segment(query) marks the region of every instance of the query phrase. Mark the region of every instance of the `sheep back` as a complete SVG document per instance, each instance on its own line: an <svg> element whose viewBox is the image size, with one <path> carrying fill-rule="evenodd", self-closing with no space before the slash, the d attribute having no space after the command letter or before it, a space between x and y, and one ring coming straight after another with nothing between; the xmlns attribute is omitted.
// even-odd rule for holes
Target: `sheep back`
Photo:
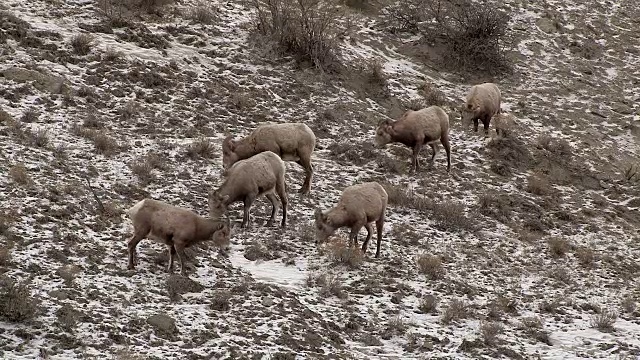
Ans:
<svg viewBox="0 0 640 360"><path fill-rule="evenodd" d="M500 109L501 97L501 93L497 85L493 83L484 83L472 86L466 98L465 107L463 108L463 112L469 119L480 118L486 116L491 117L498 113Z"/></svg>
<svg viewBox="0 0 640 360"><path fill-rule="evenodd" d="M128 210L127 213L136 229L148 229L149 233L148 237L156 242L168 243L168 239L178 237L184 239L190 239L194 236L199 216L191 210L179 207L157 200L147 198L140 201Z"/></svg>
<svg viewBox="0 0 640 360"><path fill-rule="evenodd" d="M307 149L307 153L315 150L316 138L312 130L305 123L283 123L279 124L268 124L259 126L249 135L249 139L256 154L265 151L271 151L281 156L286 160L297 160L302 149Z"/></svg>
<svg viewBox="0 0 640 360"><path fill-rule="evenodd" d="M367 182L365 183L352 185L345 188L339 200L338 207L342 207L347 213L356 214L364 210L367 218L367 222L375 221L382 217L387 206L388 200L388 195L382 186L376 182Z"/></svg>
<svg viewBox="0 0 640 360"><path fill-rule="evenodd" d="M238 194L245 194L256 189L272 189L280 177L284 178L285 172L285 163L278 155L271 151L265 151L248 158L237 162L227 170L224 183L221 188L233 187L235 191L231 192Z"/></svg>
<svg viewBox="0 0 640 360"><path fill-rule="evenodd" d="M443 109L437 106L431 106L416 111L410 110L404 113L402 117L398 121L395 126L395 132L409 134L420 134L424 135L424 142L426 143L438 140L443 135L448 135L449 131L449 117Z"/></svg>

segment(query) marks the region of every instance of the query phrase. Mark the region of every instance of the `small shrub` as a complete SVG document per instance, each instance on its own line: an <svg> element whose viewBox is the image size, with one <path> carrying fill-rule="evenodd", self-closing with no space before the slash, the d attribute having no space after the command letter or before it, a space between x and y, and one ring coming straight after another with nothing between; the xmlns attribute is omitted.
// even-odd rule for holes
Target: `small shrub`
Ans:
<svg viewBox="0 0 640 360"><path fill-rule="evenodd" d="M637 306L636 302L632 296L627 296L623 298L621 302L621 306L624 312L631 314L635 311Z"/></svg>
<svg viewBox="0 0 640 360"><path fill-rule="evenodd" d="M34 145L41 148L46 148L49 143L49 134L48 130L43 128L38 130L34 133L33 132L32 140Z"/></svg>
<svg viewBox="0 0 640 360"><path fill-rule="evenodd" d="M545 300L541 302L539 307L542 312L551 313L557 313L562 304L561 299L557 298L555 298L549 301Z"/></svg>
<svg viewBox="0 0 640 360"><path fill-rule="evenodd" d="M31 181L27 169L24 164L20 163L11 166L9 170L9 175L12 181L20 185L28 185Z"/></svg>
<svg viewBox="0 0 640 360"><path fill-rule="evenodd" d="M221 311L228 311L230 308L230 299L232 298L232 294L228 291L224 290L217 290L213 295L211 300L210 307L212 310Z"/></svg>
<svg viewBox="0 0 640 360"><path fill-rule="evenodd" d="M511 199L508 194L497 194L493 192L486 192L478 197L478 205L481 214L494 218L503 223L509 223L512 219L512 211L513 211Z"/></svg>
<svg viewBox="0 0 640 360"><path fill-rule="evenodd" d="M429 294L428 294L424 296L423 296L419 303L418 307L420 311L426 314L433 313L431 314L436 314L437 312L437 308L439 301L439 299L433 295Z"/></svg>
<svg viewBox="0 0 640 360"><path fill-rule="evenodd" d="M0 211L0 235L7 235L14 221L13 217L3 211Z"/></svg>
<svg viewBox="0 0 640 360"><path fill-rule="evenodd" d="M0 318L10 322L22 322L33 319L39 313L39 303L31 294L27 287L24 283L17 283L13 280L9 278L2 278L0 281Z"/></svg>
<svg viewBox="0 0 640 360"><path fill-rule="evenodd" d="M549 276L558 281L565 284L569 284L571 280L571 276L569 272L565 267L561 266L557 266L552 268L549 270Z"/></svg>
<svg viewBox="0 0 640 360"><path fill-rule="evenodd" d="M537 316L527 317L522 319L519 327L527 334L536 340L540 342L544 343L548 345L552 345L549 336L549 332L543 330L544 323L541 318Z"/></svg>
<svg viewBox="0 0 640 360"><path fill-rule="evenodd" d="M93 143L97 152L104 155L111 155L116 153L119 151L120 147L117 141L102 131L92 131L90 137Z"/></svg>
<svg viewBox="0 0 640 360"><path fill-rule="evenodd" d="M630 182L631 183L639 183L640 181L640 163L629 163L625 168L623 175L626 181Z"/></svg>
<svg viewBox="0 0 640 360"><path fill-rule="evenodd" d="M320 0L301 0L293 2L286 0L251 0L251 6L255 13L254 21L258 32L271 38L278 46L282 52L295 56L299 63L307 62L320 69L331 72L337 70L339 63L338 56L340 49L338 40L341 34L337 27L343 17L334 6L325 6Z"/></svg>
<svg viewBox="0 0 640 360"><path fill-rule="evenodd" d="M448 230L471 231L475 229L475 224L473 220L465 214L465 208L464 204L458 202L450 201L448 202L438 203L434 204L433 211L433 216L436 221L439 228L443 230Z"/></svg>
<svg viewBox="0 0 640 360"><path fill-rule="evenodd" d="M152 171L154 169L152 165L145 161L137 161L130 165L130 168L132 172L138 179L141 183L146 184L150 183L154 178Z"/></svg>
<svg viewBox="0 0 640 360"><path fill-rule="evenodd" d="M344 265L350 268L355 269L360 267L363 261L363 254L361 250L358 246L350 246L348 239L343 238L339 238L330 242L327 247L328 251L328 258L332 263Z"/></svg>
<svg viewBox="0 0 640 360"><path fill-rule="evenodd" d="M328 274L326 273L321 275L314 279L314 283L320 287L319 291L319 295L324 297L331 296L335 296L342 299L347 297L347 295L340 279L337 275L333 274Z"/></svg>
<svg viewBox="0 0 640 360"><path fill-rule="evenodd" d="M212 142L205 138L200 138L187 146L186 153L187 156L192 159L201 158L209 159L215 157L215 148Z"/></svg>
<svg viewBox="0 0 640 360"><path fill-rule="evenodd" d="M212 24L215 19L215 9L209 4L205 2L199 2L190 12L189 17L198 23L203 24Z"/></svg>
<svg viewBox="0 0 640 360"><path fill-rule="evenodd" d="M454 321L466 318L468 314L468 305L462 300L455 299L450 301L448 306L444 310L441 319L443 324L447 325Z"/></svg>
<svg viewBox="0 0 640 360"><path fill-rule="evenodd" d="M537 144L538 148L542 148L548 151L557 157L566 160L572 156L572 147L566 139L559 139L547 134L544 134L539 136L537 140Z"/></svg>
<svg viewBox="0 0 640 360"><path fill-rule="evenodd" d="M599 313L591 317L591 326L596 329L602 332L612 332L614 329L613 325L615 324L618 315L614 311L604 310Z"/></svg>
<svg viewBox="0 0 640 360"><path fill-rule="evenodd" d="M401 316L396 316L392 318L387 322L386 331L388 333L396 334L401 335L405 333L408 327L406 323L402 318Z"/></svg>
<svg viewBox="0 0 640 360"><path fill-rule="evenodd" d="M36 122L38 119L40 115L36 109L32 108L28 108L30 109L25 110L20 119L21 122L25 123L29 123Z"/></svg>
<svg viewBox="0 0 640 360"><path fill-rule="evenodd" d="M541 196L548 195L551 193L552 189L551 185L547 179L543 177L537 175L533 175L528 178L527 184L526 191L533 194Z"/></svg>
<svg viewBox="0 0 640 360"><path fill-rule="evenodd" d="M434 84L425 81L419 90L425 101L427 106L444 106L446 103L446 97L444 93L438 89Z"/></svg>
<svg viewBox="0 0 640 360"><path fill-rule="evenodd" d="M581 265L585 267L592 267L596 259L595 251L591 247L585 246L581 246L576 249L574 256L575 255Z"/></svg>
<svg viewBox="0 0 640 360"><path fill-rule="evenodd" d="M117 50L110 46L105 49L105 51L102 55L101 60L107 62L114 63L118 61L124 57L126 55L122 52Z"/></svg>
<svg viewBox="0 0 640 360"><path fill-rule="evenodd" d="M74 52L79 55L86 55L90 52L93 45L95 39L92 35L88 34L79 34L74 36L73 36L70 43Z"/></svg>
<svg viewBox="0 0 640 360"><path fill-rule="evenodd" d="M565 255L570 249L570 244L566 239L558 237L550 237L547 241L552 256L557 258Z"/></svg>
<svg viewBox="0 0 640 360"><path fill-rule="evenodd" d="M0 246L0 266L4 266L5 267L10 265L11 263L11 247L7 244L8 245L4 245Z"/></svg>
<svg viewBox="0 0 640 360"><path fill-rule="evenodd" d="M441 258L439 256L423 254L418 257L417 262L418 268L421 273L427 275L430 279L434 280L442 278L444 275L444 269Z"/></svg>
<svg viewBox="0 0 640 360"><path fill-rule="evenodd" d="M495 322L480 322L480 331L481 337L485 345L492 346L496 344L498 340L498 336L504 332L504 328L501 323Z"/></svg>
<svg viewBox="0 0 640 360"><path fill-rule="evenodd" d="M85 118L83 122L83 127L87 128L98 129L103 128L103 124L93 113L89 113Z"/></svg>

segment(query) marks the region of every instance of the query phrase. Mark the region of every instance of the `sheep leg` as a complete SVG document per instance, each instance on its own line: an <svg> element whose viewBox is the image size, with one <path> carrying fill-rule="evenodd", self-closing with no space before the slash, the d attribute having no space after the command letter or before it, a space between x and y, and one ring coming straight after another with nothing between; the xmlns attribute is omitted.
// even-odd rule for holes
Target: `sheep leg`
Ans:
<svg viewBox="0 0 640 360"><path fill-rule="evenodd" d="M180 263L181 269L181 275L186 276L187 276L186 263L186 255L184 250L185 248L184 244L182 242L178 242L174 245L173 249L174 248L177 254Z"/></svg>
<svg viewBox="0 0 640 360"><path fill-rule="evenodd" d="M445 150L447 158L447 172L450 172L451 166L451 149L449 140L448 136L445 136L441 137L441 143L443 146Z"/></svg>
<svg viewBox="0 0 640 360"><path fill-rule="evenodd" d="M484 117L483 117L482 121L484 129L485 137L488 136L489 128L491 118L490 116L486 116Z"/></svg>
<svg viewBox="0 0 640 360"><path fill-rule="evenodd" d="M274 193L271 192L266 194L265 195L272 205L272 210L270 218L267 222L265 226L270 227L272 226L274 221L275 215L277 211L278 202Z"/></svg>
<svg viewBox="0 0 640 360"><path fill-rule="evenodd" d="M423 144L419 142L413 147L412 158L412 168L416 173L418 170L419 165L418 162L418 155L421 149L422 145Z"/></svg>
<svg viewBox="0 0 640 360"><path fill-rule="evenodd" d="M176 253L175 247L172 245L168 245L169 258L167 268L167 272L172 273L173 271L174 260L174 256Z"/></svg>
<svg viewBox="0 0 640 360"><path fill-rule="evenodd" d="M311 164L311 159L310 154L302 153L300 155L300 159L296 162L303 167L305 171L305 179L303 184L299 192L304 195L309 194L311 186L311 182L313 174L313 168Z"/></svg>
<svg viewBox="0 0 640 360"><path fill-rule="evenodd" d="M380 218L380 219L376 221L377 235L377 246L376 253L375 257L378 258L380 254L380 250L382 238L382 232L385 218L384 217L384 213Z"/></svg>
<svg viewBox="0 0 640 360"><path fill-rule="evenodd" d="M478 118L474 118L473 120L474 124L474 132L477 132L478 130L479 123L479 119Z"/></svg>
<svg viewBox="0 0 640 360"><path fill-rule="evenodd" d="M243 221L241 225L241 228L246 228L249 221L250 215L250 209L252 204L255 200L256 199L256 195L254 194L250 194L245 196L244 201L244 210Z"/></svg>
<svg viewBox="0 0 640 360"><path fill-rule="evenodd" d="M432 156L430 160L430 161L431 166L434 162L435 157L437 153L437 148L435 144L434 143L430 143L429 146L431 147L432 151Z"/></svg>
<svg viewBox="0 0 640 360"><path fill-rule="evenodd" d="M371 223L367 223L366 222L365 227L367 231L367 236L364 242L363 243L362 250L363 254L366 253L367 248L370 240L371 239L373 230L372 227Z"/></svg>
<svg viewBox="0 0 640 360"><path fill-rule="evenodd" d="M360 225L356 225L351 228L350 236L349 237L350 242L349 247L350 247L353 245L357 246L357 241L358 233L361 227Z"/></svg>
<svg viewBox="0 0 640 360"><path fill-rule="evenodd" d="M276 192L278 195L282 204L283 211L283 215L282 219L281 226L284 227L286 226L287 210L288 198L287 197L285 185L284 176L281 176L276 183Z"/></svg>
<svg viewBox="0 0 640 360"><path fill-rule="evenodd" d="M127 243L128 251L128 269L130 270L134 269L134 268L137 263L137 259L136 248L138 244L141 240L145 238L149 231L149 229L138 229L134 230L134 234Z"/></svg>

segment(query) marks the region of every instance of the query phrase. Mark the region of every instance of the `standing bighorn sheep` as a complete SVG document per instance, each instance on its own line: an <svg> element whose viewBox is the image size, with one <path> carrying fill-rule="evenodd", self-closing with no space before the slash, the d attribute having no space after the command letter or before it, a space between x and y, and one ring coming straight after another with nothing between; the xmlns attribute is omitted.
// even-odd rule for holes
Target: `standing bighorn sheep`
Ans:
<svg viewBox="0 0 640 360"><path fill-rule="evenodd" d="M220 187L209 195L210 214L218 218L227 212L229 204L239 201L244 201L244 215L241 227L246 227L249 221L249 212L252 204L257 197L264 194L272 205L271 216L266 225L272 226L277 209L277 201L275 193L277 193L283 208L283 215L281 226L285 227L288 201L285 186L285 165L282 159L272 151L265 151L246 159L238 161L227 170L224 181Z"/></svg>
<svg viewBox="0 0 640 360"><path fill-rule="evenodd" d="M182 275L186 275L185 258L184 249L202 241L212 240L218 246L228 246L230 231L229 221L224 222L219 220L205 218L188 209L174 206L161 201L145 198L126 211L133 224L133 235L128 242L128 269L134 269L137 262L136 249L138 243L145 238L168 245L169 255L168 272L173 272L174 255L177 254L180 262Z"/></svg>
<svg viewBox="0 0 640 360"><path fill-rule="evenodd" d="M349 238L350 242L357 246L357 239L358 233L363 226L367 229L367 239L363 242L362 251L366 254L367 247L372 234L372 227L371 223L375 221L377 230L377 248L375 258L379 257L382 238L382 233L385 217L385 213L388 201L388 195L382 186L376 182L369 182L350 186L344 189L337 205L328 211L324 213L319 209L315 209L316 244L324 242L330 236L339 228L344 227L350 227L351 230Z"/></svg>
<svg viewBox="0 0 640 360"><path fill-rule="evenodd" d="M431 106L417 111L410 110L406 111L400 119L393 121L388 119L381 121L376 130L375 142L378 147L383 147L390 143L399 142L413 149L412 158L412 169L418 171L418 155L423 145L428 144L431 148L433 152L430 162L432 164L437 153L437 146L436 142L439 140L445 149L447 157L447 171L450 171L451 165L450 145L449 136L449 118L442 108L435 106Z"/></svg>
<svg viewBox="0 0 640 360"><path fill-rule="evenodd" d="M473 120L474 124L474 132L478 131L479 119L483 123L485 135L488 136L490 122L493 117L501 112L501 93L497 85L493 83L484 83L472 86L466 98L466 102L461 109L461 120L463 127L467 128Z"/></svg>
<svg viewBox="0 0 640 360"><path fill-rule="evenodd" d="M300 123L283 123L281 124L268 124L259 126L246 137L239 140L233 140L231 136L226 137L222 143L223 159L223 166L225 170L238 161L249 158L252 156L265 151L271 151L279 156L286 161L294 161L304 168L306 175L303 185L300 190L301 193L306 194L310 192L313 170L311 162L311 156L316 146L316 138L313 132L306 124Z"/></svg>

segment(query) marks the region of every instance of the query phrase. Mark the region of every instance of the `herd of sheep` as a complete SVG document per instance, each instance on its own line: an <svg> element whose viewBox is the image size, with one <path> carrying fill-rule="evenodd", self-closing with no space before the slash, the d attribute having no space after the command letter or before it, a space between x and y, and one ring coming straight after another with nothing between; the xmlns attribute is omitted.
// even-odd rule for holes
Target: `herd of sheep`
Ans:
<svg viewBox="0 0 640 360"><path fill-rule="evenodd" d="M133 269L136 263L136 246L145 237L168 246L169 258L167 271L172 273L174 256L178 256L182 274L186 276L185 257L184 249L198 242L210 240L221 246L228 246L230 239L230 221L221 219L228 211L229 204L240 201L244 201L244 214L241 228L246 227L249 221L251 204L262 194L272 203L272 212L266 226L272 226L278 209L276 193L282 205L281 227L286 227L288 197L285 190L285 161L294 161L305 169L305 179L300 192L304 195L310 194L313 171L311 157L316 145L316 138L312 130L304 123L261 124L245 138L235 141L230 135L222 143L223 161L223 182L217 189L209 193L209 218L203 217L190 210L149 198L141 200L127 211L133 225L133 235L128 241L128 268ZM346 187L336 205L327 211L316 209L314 215L315 219L316 243L322 243L338 229L344 227L350 228L349 243L357 245L357 236L362 227L366 227L367 235L361 250L365 253L373 231L371 223L376 222L377 236L377 248L375 258L379 257L388 196L384 188L378 182L367 182ZM428 144L433 150L430 164L435 160L438 140L445 149L447 157L447 172L451 167L451 155L449 135L449 117L440 106L431 106L417 111L407 110L398 121L384 120L378 124L375 135L375 142L378 147L383 147L390 143L400 143L412 148L412 170L418 170L418 155L423 145ZM474 132L478 131L479 120L483 123L485 136L489 134L489 125L492 118L498 136L503 135L514 122L513 116L501 112L501 93L498 87L491 82L472 86L460 111L462 124L466 128L474 121Z"/></svg>

